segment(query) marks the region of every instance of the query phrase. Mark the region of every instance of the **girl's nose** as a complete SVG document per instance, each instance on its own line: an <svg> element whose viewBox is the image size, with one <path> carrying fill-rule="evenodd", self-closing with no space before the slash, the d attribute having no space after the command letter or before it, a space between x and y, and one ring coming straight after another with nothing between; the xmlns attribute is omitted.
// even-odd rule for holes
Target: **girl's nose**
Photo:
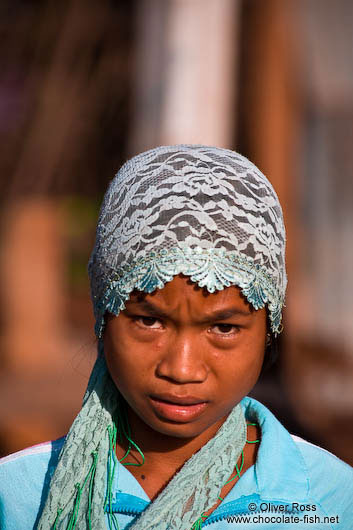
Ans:
<svg viewBox="0 0 353 530"><path fill-rule="evenodd" d="M166 347L157 365L156 372L157 376L168 379L180 384L195 383L199 383L203 382L207 379L208 371L205 361L205 356L202 346L197 339L190 334L183 333L173 337Z"/></svg>

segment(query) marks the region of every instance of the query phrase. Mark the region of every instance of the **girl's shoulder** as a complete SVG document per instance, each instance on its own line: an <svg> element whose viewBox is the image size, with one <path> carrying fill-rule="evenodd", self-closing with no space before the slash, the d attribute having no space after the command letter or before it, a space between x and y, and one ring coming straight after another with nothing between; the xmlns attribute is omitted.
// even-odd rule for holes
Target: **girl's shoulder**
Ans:
<svg viewBox="0 0 353 530"><path fill-rule="evenodd" d="M352 518L353 482L353 468L328 451L297 436L290 434L268 409L261 403L251 398L245 398L242 402L248 420L255 422L261 426L261 441L253 473L235 485L234 490L243 486L248 486L247 494L257 490L261 498L286 501L289 505L294 503L313 506L324 515L332 519L331 528L353 529ZM253 479L251 484L247 484L249 477Z"/></svg>
<svg viewBox="0 0 353 530"><path fill-rule="evenodd" d="M291 435L292 439L302 455L310 482L311 490L315 492L321 492L321 495L328 498L335 504L335 496L337 496L337 502L342 503L344 498L347 498L347 502L351 505L353 497L353 468L336 456L327 450L303 439L295 435Z"/></svg>
<svg viewBox="0 0 353 530"><path fill-rule="evenodd" d="M350 477L353 475L353 468L325 448L316 445L296 435L291 434L291 438L299 449L310 471L315 470L322 471L323 467L327 472L332 473L339 470L339 472Z"/></svg>
<svg viewBox="0 0 353 530"><path fill-rule="evenodd" d="M324 448L315 445L297 436L292 435L293 440L301 454L306 468L306 475L311 499L313 500L314 509L322 508L326 517L326 520L330 522L332 528L353 529L352 513L353 493L353 468L349 465Z"/></svg>
<svg viewBox="0 0 353 530"><path fill-rule="evenodd" d="M22 528L35 528L37 517L43 506L45 501L51 477L57 465L59 454L65 440L64 437L54 441L46 442L20 451L0 459L0 529L5 530L18 530Z"/></svg>
<svg viewBox="0 0 353 530"><path fill-rule="evenodd" d="M24 449L4 457L0 458L0 470L3 471L10 468L13 464L18 465L29 459L33 458L45 459L47 455L60 451L65 441L65 436L56 440L44 442Z"/></svg>

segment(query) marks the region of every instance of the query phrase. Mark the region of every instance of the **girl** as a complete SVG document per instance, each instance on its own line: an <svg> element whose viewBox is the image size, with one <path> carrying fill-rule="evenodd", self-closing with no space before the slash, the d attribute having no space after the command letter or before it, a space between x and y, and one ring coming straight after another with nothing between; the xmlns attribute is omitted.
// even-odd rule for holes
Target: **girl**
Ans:
<svg viewBox="0 0 353 530"><path fill-rule="evenodd" d="M29 449L3 459L0 469L1 530L93 529L188 530L209 526L211 530L225 530L237 525L241 528L307 528L352 528L353 469L322 449L290 435L264 406L246 396L254 386L280 331L286 284L285 260L285 234L281 208L274 190L262 173L249 161L233 151L205 146L182 145L157 148L134 157L121 168L105 195L99 219L95 244L89 268L98 342L98 355L81 409L66 438Z"/></svg>

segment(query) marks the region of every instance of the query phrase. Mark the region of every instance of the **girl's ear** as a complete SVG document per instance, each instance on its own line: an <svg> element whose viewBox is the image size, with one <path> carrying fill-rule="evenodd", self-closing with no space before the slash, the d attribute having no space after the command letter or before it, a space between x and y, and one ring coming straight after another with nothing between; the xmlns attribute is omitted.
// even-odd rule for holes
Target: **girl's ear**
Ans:
<svg viewBox="0 0 353 530"><path fill-rule="evenodd" d="M269 369L274 364L278 357L278 340L279 339L275 338L272 334L270 335L271 339L268 345L266 340L266 346L265 351L264 360L260 376Z"/></svg>
<svg viewBox="0 0 353 530"><path fill-rule="evenodd" d="M274 336L274 335L271 331L271 325L268 312L267 310L267 330L265 342L265 351L263 364L260 376L270 368L274 364L278 357L278 338Z"/></svg>
<svg viewBox="0 0 353 530"><path fill-rule="evenodd" d="M116 317L116 315L113 315L115 314L108 312L110 311L106 311L104 315L104 318L105 322L109 321Z"/></svg>

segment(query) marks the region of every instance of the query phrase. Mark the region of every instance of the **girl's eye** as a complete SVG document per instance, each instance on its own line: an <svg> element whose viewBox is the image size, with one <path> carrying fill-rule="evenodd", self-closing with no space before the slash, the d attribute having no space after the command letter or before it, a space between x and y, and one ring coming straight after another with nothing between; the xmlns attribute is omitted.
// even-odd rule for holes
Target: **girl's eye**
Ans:
<svg viewBox="0 0 353 530"><path fill-rule="evenodd" d="M219 324L215 324L213 327L212 325L212 330L215 334L222 335L232 335L236 333L239 329L236 325L223 323Z"/></svg>
<svg viewBox="0 0 353 530"><path fill-rule="evenodd" d="M147 327L153 329L158 329L162 328L162 324L161 321L156 318L152 317L138 316L134 319L143 327Z"/></svg>

